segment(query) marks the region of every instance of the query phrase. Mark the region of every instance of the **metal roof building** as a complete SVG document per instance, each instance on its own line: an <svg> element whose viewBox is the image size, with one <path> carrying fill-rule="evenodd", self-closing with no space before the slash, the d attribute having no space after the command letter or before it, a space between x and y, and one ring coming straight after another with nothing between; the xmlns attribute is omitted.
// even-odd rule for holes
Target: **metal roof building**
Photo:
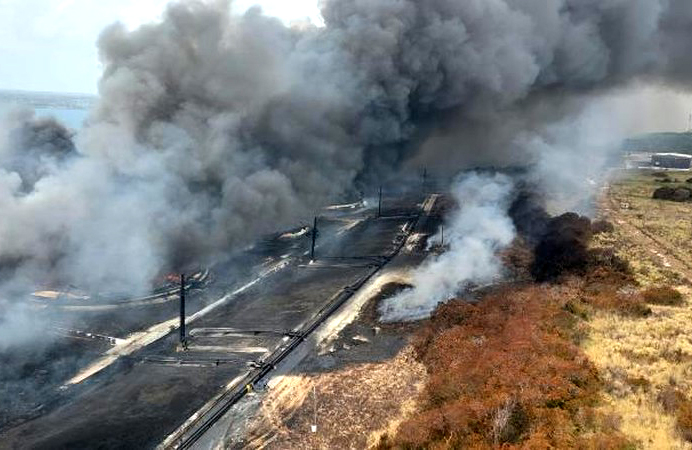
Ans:
<svg viewBox="0 0 692 450"><path fill-rule="evenodd" d="M692 155L677 153L656 153L651 156L651 162L653 167L680 169L690 169L692 162Z"/></svg>

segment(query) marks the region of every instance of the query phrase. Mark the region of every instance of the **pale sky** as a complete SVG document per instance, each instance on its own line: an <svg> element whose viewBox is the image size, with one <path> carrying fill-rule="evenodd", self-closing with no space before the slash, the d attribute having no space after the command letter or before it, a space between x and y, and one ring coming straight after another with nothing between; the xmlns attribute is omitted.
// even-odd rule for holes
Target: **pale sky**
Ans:
<svg viewBox="0 0 692 450"><path fill-rule="evenodd" d="M132 28L158 19L169 0L0 0L0 89L88 93L96 93L96 84L101 72L95 44L101 30L112 22L120 21ZM316 0L235 0L232 8L241 13L254 4L260 4L267 14L279 17L287 23L309 17L315 23L321 22Z"/></svg>

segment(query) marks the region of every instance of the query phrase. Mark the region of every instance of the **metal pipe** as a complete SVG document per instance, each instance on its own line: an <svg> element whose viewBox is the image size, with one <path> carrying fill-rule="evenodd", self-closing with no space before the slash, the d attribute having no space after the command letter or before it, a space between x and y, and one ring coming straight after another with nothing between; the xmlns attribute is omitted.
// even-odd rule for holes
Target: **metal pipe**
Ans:
<svg viewBox="0 0 692 450"><path fill-rule="evenodd" d="M381 217L382 201L382 186L380 185L379 189L379 193L378 210L378 218Z"/></svg>
<svg viewBox="0 0 692 450"><path fill-rule="evenodd" d="M315 249L318 230L317 229L317 222L318 218L316 217L315 216L312 232L311 256L311 260L315 260Z"/></svg>

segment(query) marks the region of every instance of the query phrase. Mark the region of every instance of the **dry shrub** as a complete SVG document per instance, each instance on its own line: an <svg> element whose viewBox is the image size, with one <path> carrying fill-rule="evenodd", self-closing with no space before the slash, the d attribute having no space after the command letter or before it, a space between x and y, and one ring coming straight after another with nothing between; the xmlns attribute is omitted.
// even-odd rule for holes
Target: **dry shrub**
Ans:
<svg viewBox="0 0 692 450"><path fill-rule="evenodd" d="M679 407L676 413L676 424L677 428L681 435L683 439L689 442L692 442L692 403L687 398Z"/></svg>
<svg viewBox="0 0 692 450"><path fill-rule="evenodd" d="M647 379L643 377L632 377L628 376L624 381L634 389L640 389L646 391L651 387L651 382Z"/></svg>
<svg viewBox="0 0 692 450"><path fill-rule="evenodd" d="M612 273L616 273L628 283L634 282L631 267L628 261L618 256L614 248L610 247L608 248L603 248L591 249L589 256L590 257L589 264L592 271L598 269L606 270Z"/></svg>
<svg viewBox="0 0 692 450"><path fill-rule="evenodd" d="M567 310L564 301L572 297L575 302L578 293L533 286L487 294L478 305L470 305L459 300L440 306L414 341L418 356L428 369L429 378L424 395L424 408L417 416L402 424L396 436L380 443L380 448L511 448L515 447L556 448L624 448L629 442L615 430L599 430L598 417L593 408L597 401L600 382L596 370L570 338L574 324L580 320ZM606 447L593 445L607 443Z"/></svg>
<svg viewBox="0 0 692 450"><path fill-rule="evenodd" d="M629 262L618 256L613 248L602 248L600 249L591 249L589 252L589 265L588 270L584 277L585 281L590 285L602 285L617 288L630 285L635 285L636 281L630 266Z"/></svg>
<svg viewBox="0 0 692 450"><path fill-rule="evenodd" d="M591 227L593 235L598 234L611 233L615 230L614 225L610 222L606 220L597 220L592 223L592 227Z"/></svg>
<svg viewBox="0 0 692 450"><path fill-rule="evenodd" d="M606 287L605 289L597 290L590 289L584 298L584 302L598 309L611 311L625 316L638 317L649 317L652 313L652 311L640 295L623 293L618 292L612 287Z"/></svg>
<svg viewBox="0 0 692 450"><path fill-rule="evenodd" d="M683 304L684 300L682 294L678 291L670 287L656 287L644 290L641 294L645 302L651 304L669 306L679 306Z"/></svg>
<svg viewBox="0 0 692 450"><path fill-rule="evenodd" d="M658 188L653 192L652 197L653 199L666 200L670 200L674 197L675 189L670 187L660 187L662 188Z"/></svg>
<svg viewBox="0 0 692 450"><path fill-rule="evenodd" d="M661 404L666 412L675 416L676 420L676 427L682 438L689 442L692 442L692 402L679 390L674 386L670 385L662 389L658 396L658 400Z"/></svg>
<svg viewBox="0 0 692 450"><path fill-rule="evenodd" d="M648 306L643 296L636 293L632 288L637 284L628 262L616 255L613 249L596 249L589 252L589 266L587 271L580 280L585 281L581 301L596 309L611 311L621 315L633 317L649 317L653 311Z"/></svg>
<svg viewBox="0 0 692 450"><path fill-rule="evenodd" d="M662 187L655 190L652 196L653 199L664 200L668 200L680 202L688 201L692 196L692 190L685 188Z"/></svg>

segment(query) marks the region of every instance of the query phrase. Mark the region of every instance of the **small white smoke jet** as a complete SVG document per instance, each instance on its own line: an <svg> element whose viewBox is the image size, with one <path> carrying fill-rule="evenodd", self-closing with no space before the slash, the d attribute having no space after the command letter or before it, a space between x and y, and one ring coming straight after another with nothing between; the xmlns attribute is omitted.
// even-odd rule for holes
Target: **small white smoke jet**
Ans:
<svg viewBox="0 0 692 450"><path fill-rule="evenodd" d="M386 322L418 320L429 316L438 303L446 301L458 294L469 283L489 283L501 274L502 269L498 254L499 250L511 243L515 235L514 225L507 212L512 198L513 182L509 177L499 174L494 175L471 173L460 177L453 187L453 194L460 205L444 230L450 246L449 251L426 262L413 276L413 288L383 302L380 308L381 320Z"/></svg>

